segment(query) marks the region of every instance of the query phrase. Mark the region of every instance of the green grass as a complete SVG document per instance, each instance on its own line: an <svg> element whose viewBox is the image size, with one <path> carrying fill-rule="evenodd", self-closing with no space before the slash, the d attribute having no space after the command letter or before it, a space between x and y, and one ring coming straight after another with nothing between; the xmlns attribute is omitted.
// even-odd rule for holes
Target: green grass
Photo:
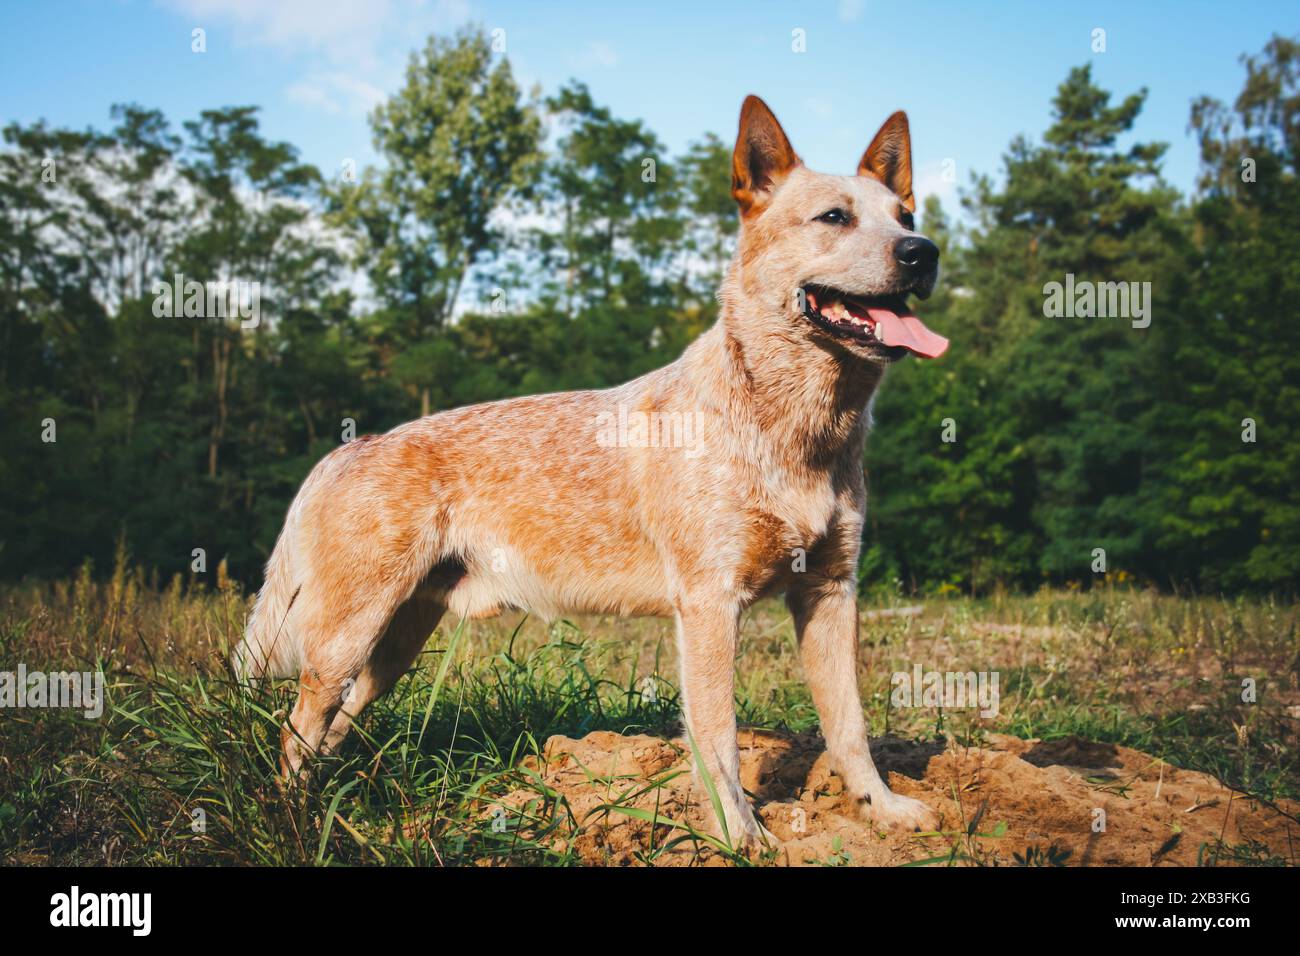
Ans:
<svg viewBox="0 0 1300 956"><path fill-rule="evenodd" d="M595 730L670 735L680 732L671 630L667 622L602 619L546 624L533 619L443 624L409 674L360 719L341 755L319 761L305 784L285 787L277 779L279 728L294 699L290 682L247 691L233 683L224 663L227 649L238 637L248 602L232 584L155 587L120 563L112 577L10 588L0 599L0 669L104 669L108 683L106 714L96 721L67 710L0 709L0 860L7 863L100 864L222 864L571 865L577 862L565 837L584 824L537 773L535 760L550 735L578 737ZM1297 616L1294 604L1176 597L1108 587L1089 592L929 600L922 614L864 618L861 664L865 705L874 731L932 737L936 732L973 742L991 731L1051 739L1074 735L1138 748L1182 767L1205 771L1266 800L1300 796L1297 760ZM742 723L798 731L816 729L816 718L801 680L789 617L774 603L755 608L744 623L737 698ZM996 718L889 708L890 674L916 663L942 670L997 670L1001 676L1001 710ZM642 861L683 845L720 852L737 864L749 863L713 836L655 814L654 840ZM593 816L647 813L629 805L646 782L606 781L610 797ZM1266 862L1250 847L1216 847L1207 861ZM1258 703L1241 702L1242 679L1256 681Z"/></svg>

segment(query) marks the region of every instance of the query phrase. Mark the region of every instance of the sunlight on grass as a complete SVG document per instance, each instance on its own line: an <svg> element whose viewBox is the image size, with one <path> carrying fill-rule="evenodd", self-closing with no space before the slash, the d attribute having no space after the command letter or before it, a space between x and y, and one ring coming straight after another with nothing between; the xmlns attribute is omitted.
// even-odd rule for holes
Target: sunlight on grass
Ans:
<svg viewBox="0 0 1300 956"><path fill-rule="evenodd" d="M102 669L107 677L108 707L99 721L69 711L9 709L0 712L0 855L6 863L233 864L569 865L576 863L568 836L614 815L635 816L653 825L646 863L684 845L746 863L715 835L631 803L675 774L627 785L611 780L605 803L580 820L536 770L547 738L603 730L666 736L680 732L671 631L666 622L598 619L550 624L519 617L449 624L434 633L412 671L363 715L341 755L316 761L305 784L285 786L277 776L280 727L293 701L293 681L244 690L231 679L225 657L244 620L248 600L230 582L212 590L178 580L154 587L136 572L121 566L104 582L86 572L70 582L7 589L0 612L0 661L7 667ZM1293 687L1268 675L1286 674L1298 651L1295 607L1266 602L1176 599L1144 591L1101 589L1079 595L1048 591L1032 596L931 600L921 613L864 618L860 673L872 730L921 737L939 732L969 745L990 731L1048 739L1073 735L1136 747L1178 766L1203 770L1267 800L1298 795ZM778 604L764 604L747 615L742 642L738 707L744 724L796 731L815 729L816 719L800 677L790 623ZM917 663L1001 672L1003 703L996 719L889 708L889 674ZM1203 847L1205 862L1256 860L1249 847ZM937 864L970 856L964 830ZM1258 680L1260 704L1243 705L1240 686L1246 677Z"/></svg>

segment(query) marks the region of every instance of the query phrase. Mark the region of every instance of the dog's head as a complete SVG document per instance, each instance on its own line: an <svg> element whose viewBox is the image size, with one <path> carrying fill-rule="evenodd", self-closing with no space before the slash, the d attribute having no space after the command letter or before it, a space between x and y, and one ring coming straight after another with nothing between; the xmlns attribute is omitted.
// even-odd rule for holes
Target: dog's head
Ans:
<svg viewBox="0 0 1300 956"><path fill-rule="evenodd" d="M742 220L732 294L744 298L749 315L778 316L784 333L843 349L862 359L883 365L910 353L933 359L947 349L947 340L926 328L907 306L907 296L928 297L938 276L938 246L914 231L910 138L906 114L897 111L885 122L860 159L856 176L839 176L813 172L803 165L774 115L760 98L750 95L743 104L733 160L732 192L740 207Z"/></svg>

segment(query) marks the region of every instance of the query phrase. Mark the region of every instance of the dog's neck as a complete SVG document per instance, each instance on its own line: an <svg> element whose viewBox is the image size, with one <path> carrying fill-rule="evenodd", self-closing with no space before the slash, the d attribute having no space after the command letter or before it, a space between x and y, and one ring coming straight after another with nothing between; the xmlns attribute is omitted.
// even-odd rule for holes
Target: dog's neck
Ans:
<svg viewBox="0 0 1300 956"><path fill-rule="evenodd" d="M882 377L882 367L856 357L833 344L819 345L801 329L792 331L787 318L738 307L734 298L725 295L722 313L715 325L702 335L683 358L700 388L740 427L751 427L791 462L816 471L828 470L844 455L861 457L867 423L867 406Z"/></svg>

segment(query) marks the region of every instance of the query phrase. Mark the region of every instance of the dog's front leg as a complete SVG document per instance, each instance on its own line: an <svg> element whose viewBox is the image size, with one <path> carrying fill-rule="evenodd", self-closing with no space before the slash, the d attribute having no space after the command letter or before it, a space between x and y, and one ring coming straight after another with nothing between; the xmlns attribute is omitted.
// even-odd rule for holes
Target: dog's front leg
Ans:
<svg viewBox="0 0 1300 956"><path fill-rule="evenodd" d="M700 779L701 772L707 774L720 802L725 819L726 833L733 847L749 850L753 848L768 835L756 820L741 786L734 699L734 672L739 624L739 608L693 603L679 603L676 618L684 715L695 749L695 776L705 800L709 800L707 782Z"/></svg>
<svg viewBox="0 0 1300 956"><path fill-rule="evenodd" d="M851 578L831 579L810 576L788 592L787 600L793 615L805 674L810 687L832 763L851 798L862 803L862 813L880 825L900 829L932 830L938 826L937 815L921 801L891 792L877 770L871 756L857 677L858 622L855 582Z"/></svg>

